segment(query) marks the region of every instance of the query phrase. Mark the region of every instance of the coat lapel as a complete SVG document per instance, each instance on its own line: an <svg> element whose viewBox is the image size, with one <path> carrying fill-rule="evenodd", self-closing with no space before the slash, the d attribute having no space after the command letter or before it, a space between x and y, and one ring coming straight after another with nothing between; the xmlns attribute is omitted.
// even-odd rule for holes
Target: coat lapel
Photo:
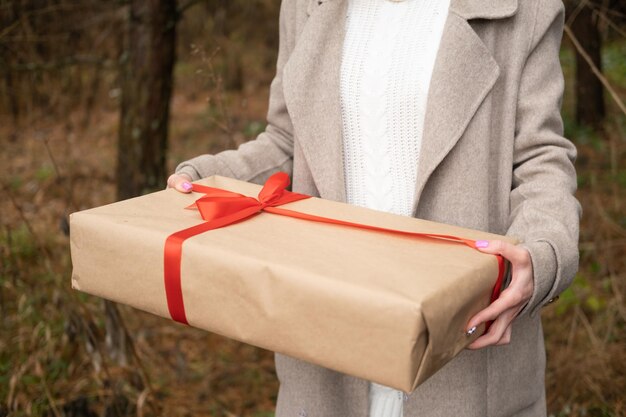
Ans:
<svg viewBox="0 0 626 417"><path fill-rule="evenodd" d="M479 106L495 84L500 72L498 65L482 41L464 18L450 11L444 29L429 88L415 191L414 214L422 191L432 173L459 140Z"/></svg>
<svg viewBox="0 0 626 417"><path fill-rule="evenodd" d="M338 201L345 201L345 192L342 149L342 124L340 108L340 69L344 35L344 30L348 0L330 0L324 1L314 0L309 3L309 16L290 58L284 69L283 78L285 99L293 125L314 180L321 197Z"/></svg>
<svg viewBox="0 0 626 417"><path fill-rule="evenodd" d="M283 73L284 95L294 129L321 197L338 201L346 201L343 164L342 127L340 97L340 70L348 0L310 0L307 9L309 16ZM428 178L460 138L481 103L494 85L499 75L499 67L487 48L467 21L474 18L495 19L512 16L517 11L517 0L451 0L450 10L447 18L430 84L415 195L415 209Z"/></svg>
<svg viewBox="0 0 626 417"><path fill-rule="evenodd" d="M422 191L431 175L461 137L479 106L495 84L500 74L499 66L488 49L468 22L472 19L500 19L513 16L517 12L518 0L451 0L449 12L444 28L429 88L415 191L413 212L415 216Z"/></svg>

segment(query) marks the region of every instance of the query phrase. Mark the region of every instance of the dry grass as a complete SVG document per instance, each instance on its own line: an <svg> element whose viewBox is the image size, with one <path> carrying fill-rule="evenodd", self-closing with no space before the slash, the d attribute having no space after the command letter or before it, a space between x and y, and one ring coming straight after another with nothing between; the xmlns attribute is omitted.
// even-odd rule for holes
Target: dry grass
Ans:
<svg viewBox="0 0 626 417"><path fill-rule="evenodd" d="M137 353L128 366L120 366L107 356L102 304L97 298L71 291L68 237L63 233L68 212L113 202L115 193L112 172L115 156L116 113L103 109L93 115L93 128L68 132L67 125L41 116L18 127L2 124L0 135L3 152L0 156L2 199L0 206L2 214L0 288L0 312L3 317L3 336L0 342L0 410L11 410L17 415L83 415L88 409L100 415L169 415L218 416L241 415L260 416L272 411L277 385L274 374L272 353L234 342L215 335L181 326L129 308L121 310ZM183 136L206 129L207 105L203 96L190 100L185 94L174 97L173 129ZM246 132L247 125L263 119L264 107L254 101L267 101L267 91L262 91L249 97L240 93L230 95L231 109L239 114L240 122L233 122L234 129ZM198 136L194 143L173 143L172 156L209 150ZM82 113L67 115L67 120L80 120ZM214 135L225 134L214 124ZM147 376L141 375L140 368L148 369Z"/></svg>
<svg viewBox="0 0 626 417"><path fill-rule="evenodd" d="M561 297L558 303L547 309L544 315L544 326L547 338L548 368L547 381L548 401L556 415L626 416L626 305L624 298L626 291L626 181L626 143L623 126L614 125L598 138L601 142L579 146L578 170L580 187L578 197L583 207L580 243L581 262L579 271L573 284Z"/></svg>

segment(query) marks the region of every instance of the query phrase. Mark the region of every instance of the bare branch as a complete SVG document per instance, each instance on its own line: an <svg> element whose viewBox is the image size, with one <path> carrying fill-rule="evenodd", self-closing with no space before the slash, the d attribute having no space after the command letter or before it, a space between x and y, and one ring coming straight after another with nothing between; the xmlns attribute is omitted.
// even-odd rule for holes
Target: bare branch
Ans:
<svg viewBox="0 0 626 417"><path fill-rule="evenodd" d="M92 65L110 69L117 69L119 65L116 61L95 56L79 56L67 57L57 61L43 62L37 62L23 63L10 66L0 66L0 72L16 71L17 72L44 71L56 70L61 68L78 65Z"/></svg>
<svg viewBox="0 0 626 417"><path fill-rule="evenodd" d="M609 92L611 96L617 105L624 115L626 115L626 107L619 96L615 90L601 72L596 66L593 62L591 58L581 45L569 26L565 25L564 27L564 31L568 36L572 42L577 51L584 59L589 65L593 72L603 85Z"/></svg>
<svg viewBox="0 0 626 417"><path fill-rule="evenodd" d="M595 6L594 11L601 19L605 21L606 24L613 29L622 36L626 37L626 31L625 31L619 27L616 23L611 20L604 11L600 7L596 7Z"/></svg>

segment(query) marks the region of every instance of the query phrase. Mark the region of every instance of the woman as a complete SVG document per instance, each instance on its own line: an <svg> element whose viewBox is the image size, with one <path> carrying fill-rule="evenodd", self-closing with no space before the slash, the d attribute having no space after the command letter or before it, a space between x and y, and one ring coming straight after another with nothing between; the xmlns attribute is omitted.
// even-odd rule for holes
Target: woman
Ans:
<svg viewBox="0 0 626 417"><path fill-rule="evenodd" d="M563 82L558 55L563 23L563 7L559 0L452 0L445 2L418 0L284 0L281 8L279 53L276 76L271 87L267 129L254 140L216 155L203 155L179 165L167 184L185 193L191 189L189 181L215 174L261 183L277 170L291 173L294 191L451 224L514 236L523 243L516 246L499 241L479 242L480 251L501 254L513 263L512 282L496 302L469 320L468 333L487 320L495 320L489 331L403 400L395 391L282 355L275 355L280 385L276 416L377 416L383 415L426 416L546 416L544 380L545 356L539 311L569 285L577 268L580 207L575 198L574 146L563 137L559 111Z"/></svg>

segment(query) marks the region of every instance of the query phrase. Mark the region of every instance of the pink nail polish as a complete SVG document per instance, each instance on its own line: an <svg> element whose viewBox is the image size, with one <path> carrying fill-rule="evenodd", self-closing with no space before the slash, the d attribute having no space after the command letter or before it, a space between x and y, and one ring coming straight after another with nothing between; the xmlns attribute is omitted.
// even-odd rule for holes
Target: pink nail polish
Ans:
<svg viewBox="0 0 626 417"><path fill-rule="evenodd" d="M478 248L486 248L489 246L489 242L485 240L479 240L475 242L475 246Z"/></svg>
<svg viewBox="0 0 626 417"><path fill-rule="evenodd" d="M192 184L188 182L184 182L182 185L182 188L186 191L190 191L192 188Z"/></svg>

